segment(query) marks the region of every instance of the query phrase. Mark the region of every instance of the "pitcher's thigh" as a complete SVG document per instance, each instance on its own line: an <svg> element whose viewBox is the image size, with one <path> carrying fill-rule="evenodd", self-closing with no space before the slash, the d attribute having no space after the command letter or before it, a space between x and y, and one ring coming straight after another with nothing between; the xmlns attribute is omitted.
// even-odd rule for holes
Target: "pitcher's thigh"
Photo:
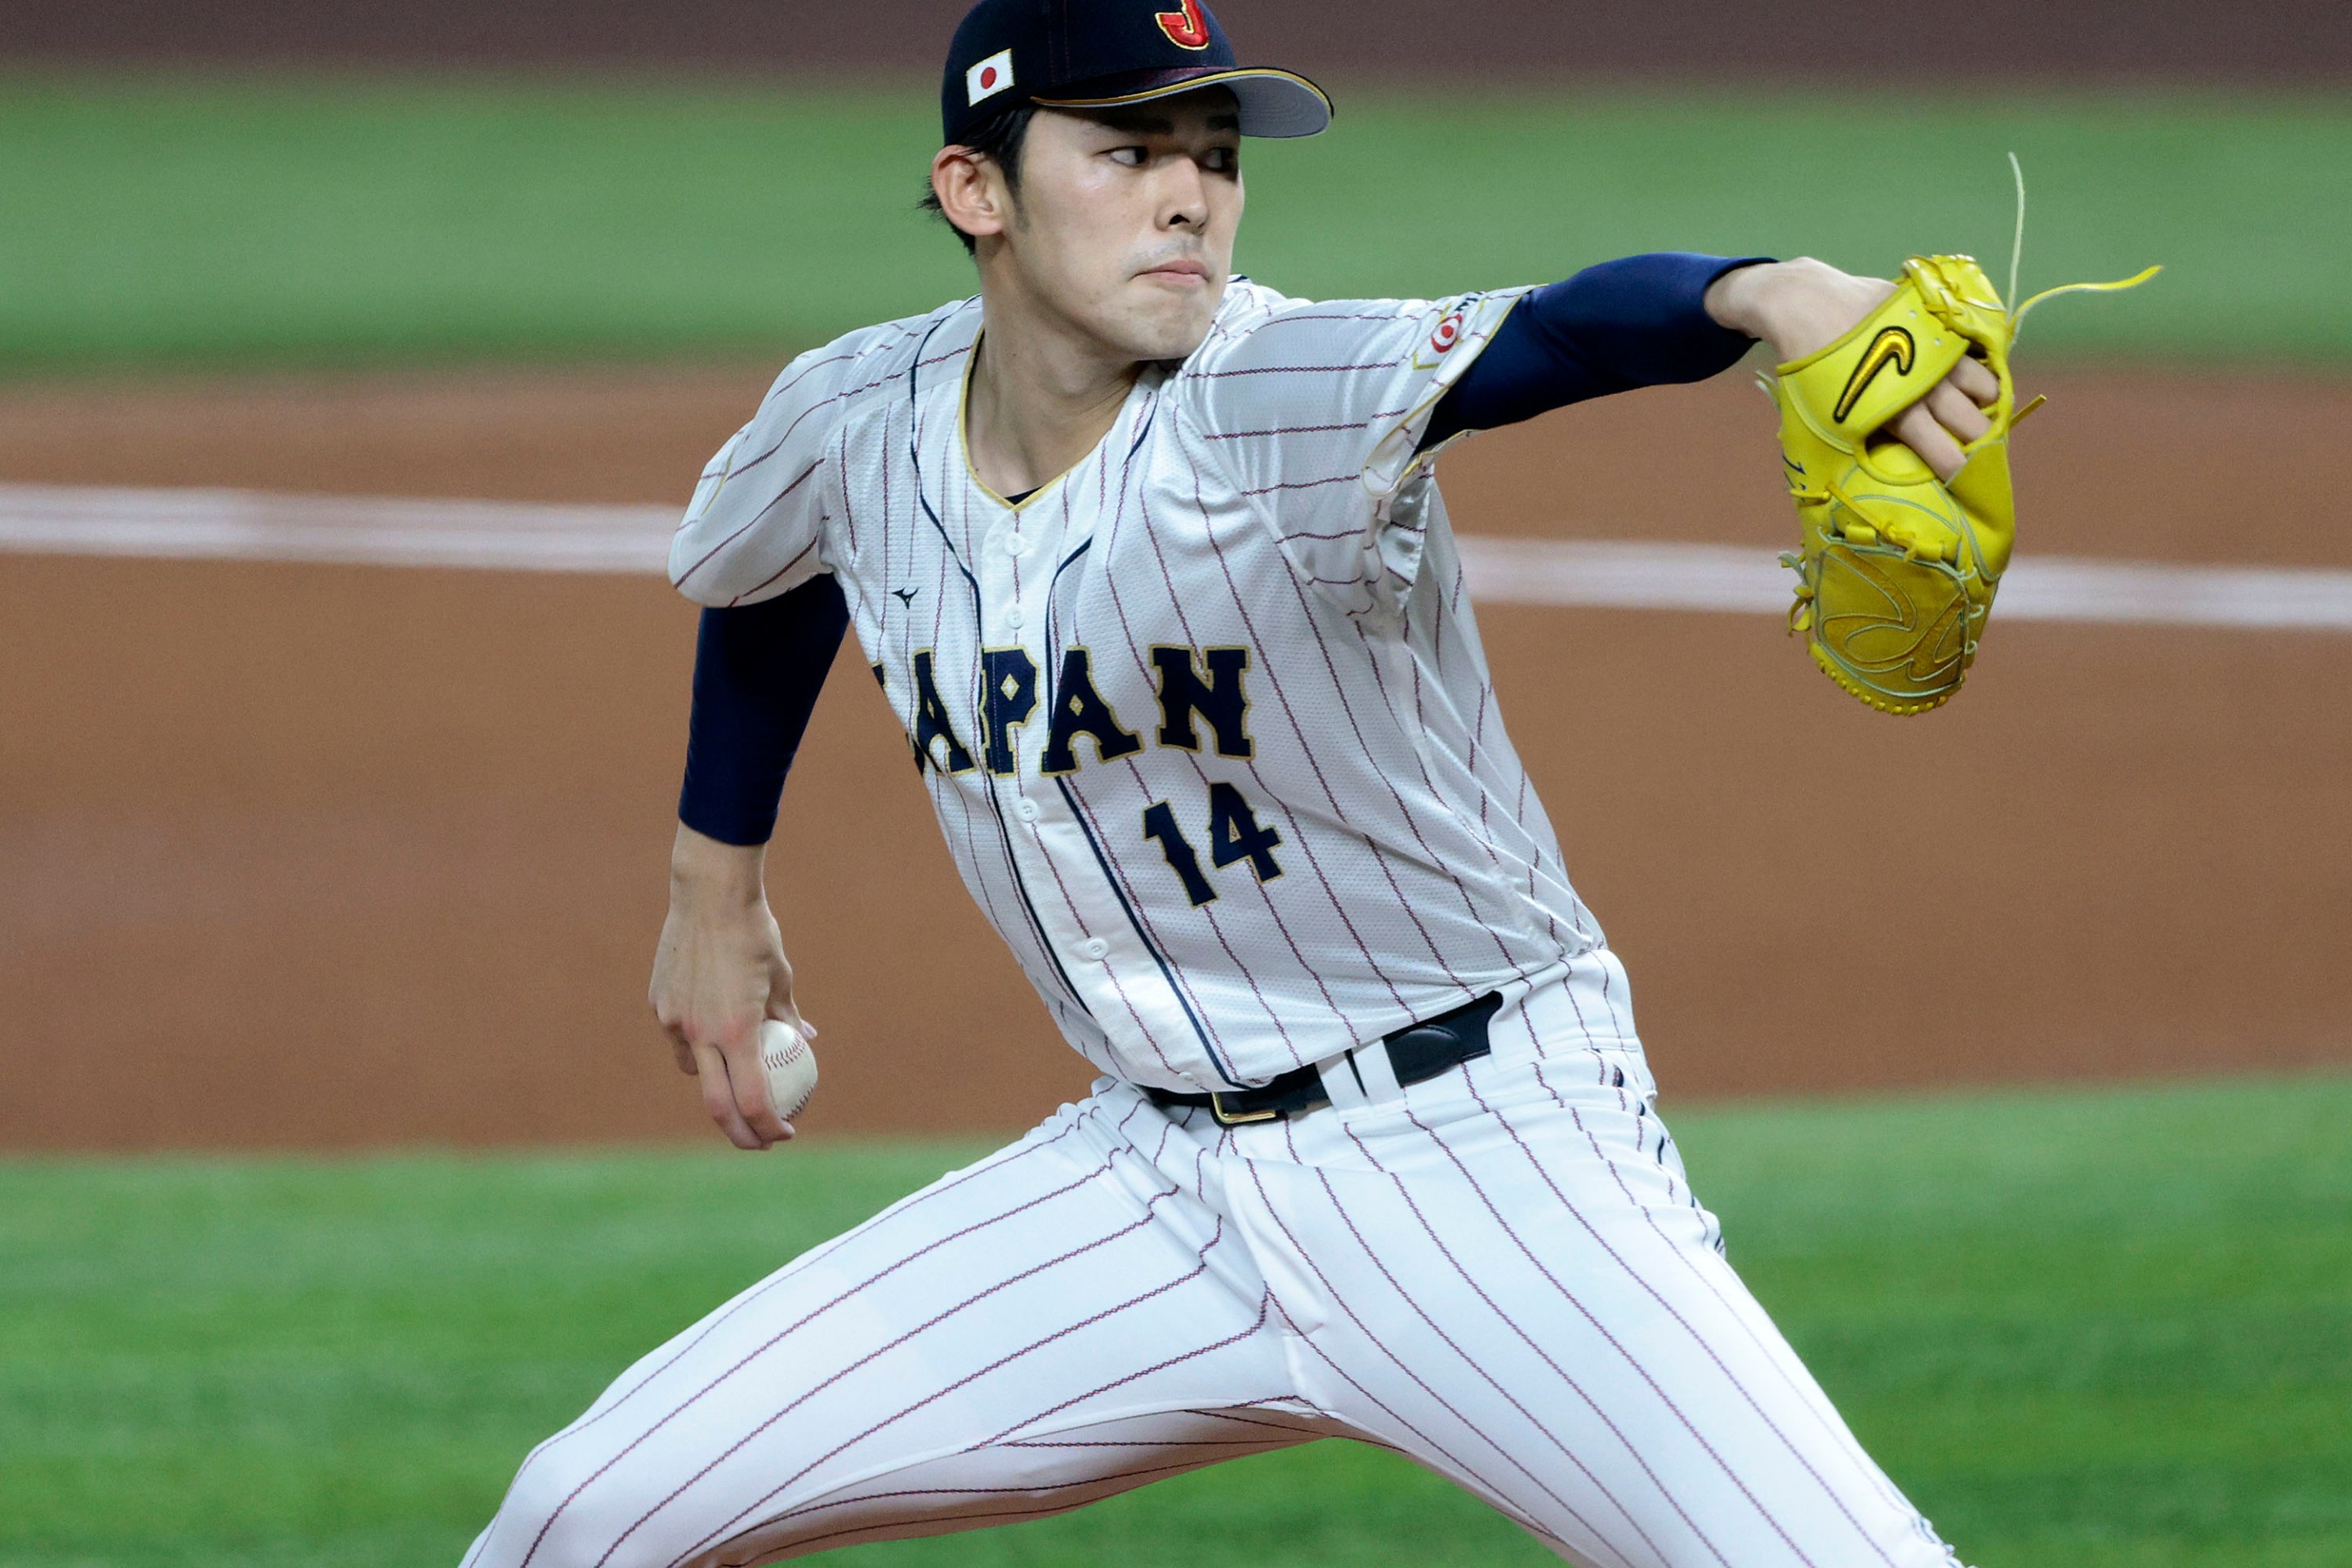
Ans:
<svg viewBox="0 0 2352 1568"><path fill-rule="evenodd" d="M1492 1115L1365 1142L1372 1169L1324 1170L1292 1197L1300 1225L1328 1238L1317 1256L1341 1306L1318 1334L1349 1417L1488 1497L1570 1558L1603 1568L1949 1568L1949 1552L1858 1444L1714 1245L1712 1223L1682 1192L1678 1163L1656 1146L1656 1120L1646 1111L1520 1103Z"/></svg>
<svg viewBox="0 0 2352 1568"><path fill-rule="evenodd" d="M580 1419L526 1460L499 1515L467 1558L470 1568L649 1568L745 1558L721 1550L782 1517L874 1478L924 1466L923 1488L950 1486L954 1455L985 1452L1009 1439L1129 1411L1246 1404L1266 1358L1261 1300L1211 1267L1218 1234L1166 1183L1074 1111L1004 1153L938 1184L754 1287L631 1369ZM1110 1451L1071 1448L1029 1454L1018 1484L1051 1488L1097 1474ZM999 1485L1007 1471L996 1461L975 1468L975 1486ZM887 1500L866 1507L860 1529L887 1524ZM909 1495L910 1516L932 1506Z"/></svg>
<svg viewBox="0 0 2352 1568"><path fill-rule="evenodd" d="M1193 1469L1288 1447L1332 1435L1328 1423L1270 1409L1173 1409L1029 1433L867 1477L789 1508L726 1544L709 1562L733 1568L800 1557L871 1542L937 1535L1031 1521L1071 1510Z"/></svg>

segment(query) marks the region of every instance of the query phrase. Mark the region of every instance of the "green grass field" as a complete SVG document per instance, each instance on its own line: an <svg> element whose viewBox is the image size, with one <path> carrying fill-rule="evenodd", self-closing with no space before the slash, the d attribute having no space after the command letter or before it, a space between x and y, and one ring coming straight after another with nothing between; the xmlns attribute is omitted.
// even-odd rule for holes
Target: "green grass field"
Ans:
<svg viewBox="0 0 2352 1568"><path fill-rule="evenodd" d="M867 321L924 310L971 288L961 250L912 210L937 133L927 96L898 89L232 79L129 81L36 76L0 80L0 373L198 364L735 354L772 359ZM1416 294L1554 279L1594 259L1654 247L1816 255L1883 272L1912 248L1967 248L2005 268L2011 217L2007 151L2023 155L2035 195L2026 277L2036 286L2169 265L2160 283L2127 300L2072 302L2035 320L2034 340L2057 351L2196 358L2221 355L2336 364L2352 357L2352 296L2341 285L2352 226L2352 109L2339 97L1843 100L1725 94L1535 96L1515 89L1481 96L1344 95L1338 132L1315 142L1251 146L1252 209L1240 261L1295 294Z"/></svg>
<svg viewBox="0 0 2352 1568"><path fill-rule="evenodd" d="M769 1161L678 1152L465 1160L70 1162L0 1164L0 1563L11 1568L453 1565L526 1447L581 1408L624 1364L781 1260L976 1152L950 1147L814 1145ZM2326 1079L2114 1091L2064 1091L1710 1110L1678 1119L1697 1181L1727 1221L1734 1258L1884 1462L1979 1568L2341 1568L2352 1551L2352 1079ZM847 1552L851 1565L1490 1565L1550 1561L1464 1495L1371 1451L1331 1443L1171 1483L1066 1519L992 1534Z"/></svg>

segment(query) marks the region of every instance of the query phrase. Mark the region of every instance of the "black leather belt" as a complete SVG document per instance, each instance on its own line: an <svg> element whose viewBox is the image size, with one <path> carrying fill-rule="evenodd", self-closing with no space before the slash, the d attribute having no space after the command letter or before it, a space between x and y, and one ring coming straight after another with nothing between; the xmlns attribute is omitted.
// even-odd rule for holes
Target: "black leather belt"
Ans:
<svg viewBox="0 0 2352 1568"><path fill-rule="evenodd" d="M1492 993L1465 1006L1390 1034L1381 1041L1400 1088L1428 1081L1466 1062L1490 1055L1489 1025L1503 1003L1499 993ZM1213 1093L1182 1093L1145 1086L1142 1092L1159 1106L1210 1109L1218 1123L1227 1127L1286 1120L1331 1104L1319 1070L1311 1065L1285 1074L1258 1088ZM1354 1052L1347 1059L1352 1071Z"/></svg>

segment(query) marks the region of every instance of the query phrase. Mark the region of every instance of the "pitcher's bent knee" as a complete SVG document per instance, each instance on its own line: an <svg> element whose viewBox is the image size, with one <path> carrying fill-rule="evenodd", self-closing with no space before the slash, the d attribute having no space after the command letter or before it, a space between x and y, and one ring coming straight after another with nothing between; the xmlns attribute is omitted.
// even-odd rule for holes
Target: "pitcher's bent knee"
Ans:
<svg viewBox="0 0 2352 1568"><path fill-rule="evenodd" d="M601 1448L583 1447L570 1451L560 1437L520 1470L475 1556L464 1568L667 1568L677 1553L647 1533L668 1486L650 1493L626 1479L627 1463Z"/></svg>

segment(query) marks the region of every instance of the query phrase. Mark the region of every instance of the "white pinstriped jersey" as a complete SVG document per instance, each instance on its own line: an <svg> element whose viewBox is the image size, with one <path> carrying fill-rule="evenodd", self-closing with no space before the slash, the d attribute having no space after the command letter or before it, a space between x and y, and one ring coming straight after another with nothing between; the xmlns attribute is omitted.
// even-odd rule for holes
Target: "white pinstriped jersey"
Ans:
<svg viewBox="0 0 2352 1568"><path fill-rule="evenodd" d="M1623 975L1569 882L1553 831L1504 731L1442 500L1419 443L1433 406L1491 339L1518 291L1426 301L1301 302L1236 279L1203 345L1182 363L1146 367L1106 439L1082 463L1015 508L981 485L964 451L963 392L982 319L977 300L855 333L796 361L704 476L671 555L680 590L709 606L756 603L831 571L841 579L862 645L908 735L961 874L1077 1050L1117 1079L1180 1090L1258 1084L1518 981L1565 978L1593 1041L1633 1037Z"/></svg>

